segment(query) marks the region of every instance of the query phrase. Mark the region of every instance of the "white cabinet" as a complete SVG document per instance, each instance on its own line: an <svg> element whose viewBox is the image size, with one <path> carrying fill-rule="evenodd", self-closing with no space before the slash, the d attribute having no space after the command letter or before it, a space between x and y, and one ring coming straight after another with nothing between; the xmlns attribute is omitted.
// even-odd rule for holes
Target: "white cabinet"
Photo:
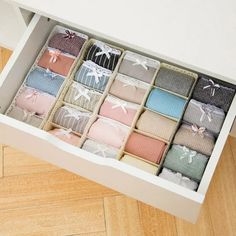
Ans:
<svg viewBox="0 0 236 236"><path fill-rule="evenodd" d="M46 17L35 15L19 43L6 67L1 75L0 84L0 116L0 143L10 145L63 168L92 180L130 196L179 217L181 217L192 222L196 221L200 208L205 196L210 182L217 164L225 142L231 128L236 112L236 96L225 120L224 124L205 172L198 191L194 192L150 174L115 160L109 159L105 159L65 143L53 137L49 134L43 131L3 115L9 105L41 48L50 32L55 24L62 24L53 20L48 20ZM95 32L88 31L92 37L97 37ZM118 43L115 40L106 36L114 44ZM83 31L83 28L75 27L79 31ZM195 69L195 67L188 66L189 69ZM155 53L150 53L150 55L155 57ZM176 61L170 60L173 64ZM68 27L72 27L69 23ZM197 72L205 72L201 70Z"/></svg>

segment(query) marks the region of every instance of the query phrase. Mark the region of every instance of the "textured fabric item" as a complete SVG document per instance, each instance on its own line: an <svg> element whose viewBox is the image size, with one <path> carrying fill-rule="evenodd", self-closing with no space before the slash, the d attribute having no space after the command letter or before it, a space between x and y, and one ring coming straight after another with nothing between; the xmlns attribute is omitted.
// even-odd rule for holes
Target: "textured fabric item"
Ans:
<svg viewBox="0 0 236 236"><path fill-rule="evenodd" d="M138 103L136 104L141 104L144 98L146 92L149 87L149 85L143 82L127 76L120 74L118 74L112 84L110 88L110 89L109 93L121 99L125 100L129 102Z"/></svg>
<svg viewBox="0 0 236 236"><path fill-rule="evenodd" d="M163 166L176 172L179 172L188 177L196 181L200 181L204 172L206 166L208 161L208 157L202 154L198 153L197 152L187 148L184 146L177 145L173 145L171 149L168 152L165 158L165 160Z"/></svg>
<svg viewBox="0 0 236 236"><path fill-rule="evenodd" d="M228 111L233 99L235 94L235 90L231 88L226 87L220 84L218 84L211 80L201 77L198 81L195 87L193 94L193 99L197 100L204 103L213 105L218 107L222 109L226 112Z"/></svg>
<svg viewBox="0 0 236 236"><path fill-rule="evenodd" d="M102 118L98 118L92 125L88 133L88 137L95 140L99 141L105 144L110 145L116 148L120 148L125 140L126 136L127 136L129 131L128 127L124 126L119 123L109 119Z"/></svg>
<svg viewBox="0 0 236 236"><path fill-rule="evenodd" d="M191 149L201 153L205 155L210 156L214 147L215 140L212 134L209 133L202 128L195 128L185 124L182 124L177 132L173 141L174 144L177 144L185 146Z"/></svg>
<svg viewBox="0 0 236 236"><path fill-rule="evenodd" d="M195 79L191 76L187 74L183 73L182 74L179 70L181 69L168 65L160 68L160 69L155 80L155 85L157 86L171 91L187 97L194 83Z"/></svg>
<svg viewBox="0 0 236 236"><path fill-rule="evenodd" d="M75 76L74 80L88 87L96 90L102 92L105 90L107 84L110 77L112 73L111 71L101 67L95 64L94 62L90 61L85 61L76 73Z"/></svg>
<svg viewBox="0 0 236 236"><path fill-rule="evenodd" d="M177 122L158 114L148 110L145 110L141 115L136 124L137 129L151 134L158 137L162 138L166 140L170 140L170 139L174 133L175 130L177 125Z"/></svg>
<svg viewBox="0 0 236 236"><path fill-rule="evenodd" d="M61 51L50 48L48 50L47 48L41 57L38 62L38 66L48 69L53 72L64 76L67 76L75 60L75 58L61 53Z"/></svg>
<svg viewBox="0 0 236 236"><path fill-rule="evenodd" d="M109 97L108 95L100 108L99 115L115 120L124 124L128 126L131 126L132 123L139 107L139 105L133 103L129 103L125 101L109 95Z"/></svg>
<svg viewBox="0 0 236 236"><path fill-rule="evenodd" d="M91 113L78 110L67 106L63 106L57 110L54 116L53 121L54 123L59 125L65 128L70 129L70 128L74 131L78 133L83 134L85 128L88 122L91 115Z"/></svg>
<svg viewBox="0 0 236 236"><path fill-rule="evenodd" d="M31 71L26 80L26 86L34 88L50 94L56 97L64 81L64 78L58 75L46 70L38 68L35 68L35 69Z"/></svg>
<svg viewBox="0 0 236 236"><path fill-rule="evenodd" d="M209 104L205 104L197 101L193 99L191 99L184 114L183 120L189 123L194 124L205 127L207 130L212 132L217 135L220 131L225 118L225 114L223 110L219 108Z"/></svg>
<svg viewBox="0 0 236 236"><path fill-rule="evenodd" d="M30 113L21 109L22 108L16 107L18 106L14 106L8 111L7 116L11 117L15 119L23 122L33 126L36 127L40 127L41 124L43 120L40 118L34 115L34 113Z"/></svg>
<svg viewBox="0 0 236 236"><path fill-rule="evenodd" d="M75 146L78 146L80 138L80 137L76 135L69 131L62 129L55 128L55 129L49 131L47 131L51 134L55 136L61 140Z"/></svg>
<svg viewBox="0 0 236 236"><path fill-rule="evenodd" d="M82 147L82 149L97 155L101 156L105 158L111 158L116 159L116 157L118 153L118 149L115 148L98 142L90 139L87 139L84 143Z"/></svg>
<svg viewBox="0 0 236 236"><path fill-rule="evenodd" d="M94 62L98 65L102 67L106 68L112 71L114 70L116 66L121 55L121 51L111 47L104 43L99 41L95 41L95 43L89 48L87 53L85 57L85 60L90 60Z"/></svg>
<svg viewBox="0 0 236 236"><path fill-rule="evenodd" d="M70 38L68 33L64 32L65 33L57 33L53 35L49 41L48 46L54 48L58 49L66 53L68 53L75 56L78 56L82 48L82 47L86 40L87 36L74 34L76 35L73 36L71 37ZM73 34L73 32L70 31L68 32Z"/></svg>
<svg viewBox="0 0 236 236"><path fill-rule="evenodd" d="M87 110L92 111L94 110L102 95L102 94L93 90L91 90L76 82L74 82L70 85L69 90L68 90L64 99L65 102L81 107Z"/></svg>
<svg viewBox="0 0 236 236"><path fill-rule="evenodd" d="M165 115L179 119L181 118L186 102L186 99L177 96L157 88L154 88L150 93L146 102L146 107L150 109L161 113Z"/></svg>
<svg viewBox="0 0 236 236"><path fill-rule="evenodd" d="M25 110L32 113L33 112L37 115L41 116L45 115L49 112L56 100L54 96L49 95L49 94L41 92L35 89L27 87L24 87L21 92L16 98L16 105L24 110Z"/></svg>
<svg viewBox="0 0 236 236"><path fill-rule="evenodd" d="M121 63L119 69L119 73L121 73L129 76L143 81L147 83L151 83L154 78L155 72L159 69L160 65L160 62L150 58L128 51L126 51L124 58Z"/></svg>
<svg viewBox="0 0 236 236"><path fill-rule="evenodd" d="M166 144L163 142L141 134L133 132L129 137L125 147L125 151L129 153L154 163L159 163L166 147Z"/></svg>
<svg viewBox="0 0 236 236"><path fill-rule="evenodd" d="M158 168L158 167L148 163L144 161L129 155L124 155L121 159L120 161L127 164L135 167L147 172L151 174L156 175Z"/></svg>
<svg viewBox="0 0 236 236"><path fill-rule="evenodd" d="M166 168L163 168L163 169L159 176L160 177L167 180L179 185L180 185L191 190L196 190L198 187L198 183L184 176L180 173L176 173Z"/></svg>

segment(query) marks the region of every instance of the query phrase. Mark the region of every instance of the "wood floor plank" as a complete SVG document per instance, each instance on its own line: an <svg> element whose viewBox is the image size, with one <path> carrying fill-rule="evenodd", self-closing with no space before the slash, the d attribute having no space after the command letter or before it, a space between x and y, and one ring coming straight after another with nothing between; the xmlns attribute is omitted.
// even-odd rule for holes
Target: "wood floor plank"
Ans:
<svg viewBox="0 0 236 236"><path fill-rule="evenodd" d="M0 235L9 236L29 235L30 236L34 235L49 236L62 236L66 235L86 233L100 231L104 231L105 227L103 203L103 199L90 199L88 200L71 200L58 203L54 204L42 205L44 206L39 205L31 208L32 207L14 209L3 211L1 211L0 218Z"/></svg>
<svg viewBox="0 0 236 236"><path fill-rule="evenodd" d="M13 52L9 50L4 48L0 47L0 71L2 71L2 70L9 59L12 53Z"/></svg>
<svg viewBox="0 0 236 236"><path fill-rule="evenodd" d="M144 236L173 236L177 235L177 232L175 222L175 217L168 214L152 207L143 203L139 202L139 210L140 218L144 232Z"/></svg>
<svg viewBox="0 0 236 236"><path fill-rule="evenodd" d="M236 138L232 137L229 137L229 141L231 150L235 164L236 167Z"/></svg>
<svg viewBox="0 0 236 236"><path fill-rule="evenodd" d="M107 196L114 196L119 193L104 187L98 184L87 180L83 178L63 170L56 171L15 176L5 177L0 181L0 210L16 208L21 207L28 207L56 202L64 201L70 199L90 199L99 198Z"/></svg>
<svg viewBox="0 0 236 236"><path fill-rule="evenodd" d="M176 222L177 234L179 236L214 236L214 233L211 220L207 203L205 202L202 207L198 220L196 224L192 224L178 218L176 218Z"/></svg>
<svg viewBox="0 0 236 236"><path fill-rule="evenodd" d="M0 144L0 177L1 179L4 175L4 145Z"/></svg>
<svg viewBox="0 0 236 236"><path fill-rule="evenodd" d="M17 175L27 174L45 172L49 171L58 170L59 168L44 161L42 161L27 154L19 151L8 146L9 147L5 147L4 152L5 157L4 158L4 176L8 176Z"/></svg>
<svg viewBox="0 0 236 236"><path fill-rule="evenodd" d="M106 236L106 231L102 231L104 232L96 232L90 233L80 234L66 235L67 236Z"/></svg>
<svg viewBox="0 0 236 236"><path fill-rule="evenodd" d="M104 200L105 217L107 233L108 236L140 236L144 235L139 216L139 212L138 205L137 201L132 199L125 196L117 196L113 197L105 197Z"/></svg>
<svg viewBox="0 0 236 236"><path fill-rule="evenodd" d="M206 201L208 202L209 210L211 217L214 231L214 235L218 236L225 235L230 236L234 236L236 231L236 168L234 160L231 149L230 145L230 141L228 140L225 146L220 160L208 191Z"/></svg>

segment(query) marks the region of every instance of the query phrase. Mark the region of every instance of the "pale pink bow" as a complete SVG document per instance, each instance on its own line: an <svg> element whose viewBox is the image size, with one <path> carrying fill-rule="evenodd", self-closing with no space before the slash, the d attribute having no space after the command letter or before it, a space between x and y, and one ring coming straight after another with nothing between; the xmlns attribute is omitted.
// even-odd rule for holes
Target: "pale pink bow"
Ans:
<svg viewBox="0 0 236 236"><path fill-rule="evenodd" d="M215 83L214 82L214 81L210 79L209 81L209 85L203 87L203 91L204 90L208 88L210 88L211 96L213 97L215 94L215 90L220 88L220 85Z"/></svg>
<svg viewBox="0 0 236 236"><path fill-rule="evenodd" d="M39 94L39 92L35 90L33 90L33 91L29 93L29 94L24 97L27 99L32 99L32 103L35 103Z"/></svg>
<svg viewBox="0 0 236 236"><path fill-rule="evenodd" d="M49 54L51 57L49 61L51 63L55 63L58 59L59 55L60 57L61 51L59 50L49 50Z"/></svg>
<svg viewBox="0 0 236 236"><path fill-rule="evenodd" d="M206 130L206 128L205 127L201 127L197 128L199 127L195 124L194 123L191 127L193 132L193 135L197 135L196 134L201 136L203 138L204 137L204 133Z"/></svg>

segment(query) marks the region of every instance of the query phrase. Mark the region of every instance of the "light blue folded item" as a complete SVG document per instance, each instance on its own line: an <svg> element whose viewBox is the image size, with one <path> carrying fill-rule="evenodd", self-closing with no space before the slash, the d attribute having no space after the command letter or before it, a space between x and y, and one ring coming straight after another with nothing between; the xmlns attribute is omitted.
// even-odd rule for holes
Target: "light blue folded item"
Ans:
<svg viewBox="0 0 236 236"><path fill-rule="evenodd" d="M158 112L171 117L179 119L181 118L186 102L186 99L180 97L172 94L170 93L157 88L154 88L150 93L146 102L146 107L150 109Z"/></svg>
<svg viewBox="0 0 236 236"><path fill-rule="evenodd" d="M105 89L109 79L112 73L110 70L106 69L95 64L94 62L90 61L85 61L81 66L77 72L76 72L74 80L88 87L100 92L103 92Z"/></svg>
<svg viewBox="0 0 236 236"><path fill-rule="evenodd" d="M35 68L35 69L31 71L26 80L26 84L29 88L30 87L37 89L54 96L58 96L57 95L64 81L64 78L59 75L53 73L47 70L46 70L39 68Z"/></svg>

